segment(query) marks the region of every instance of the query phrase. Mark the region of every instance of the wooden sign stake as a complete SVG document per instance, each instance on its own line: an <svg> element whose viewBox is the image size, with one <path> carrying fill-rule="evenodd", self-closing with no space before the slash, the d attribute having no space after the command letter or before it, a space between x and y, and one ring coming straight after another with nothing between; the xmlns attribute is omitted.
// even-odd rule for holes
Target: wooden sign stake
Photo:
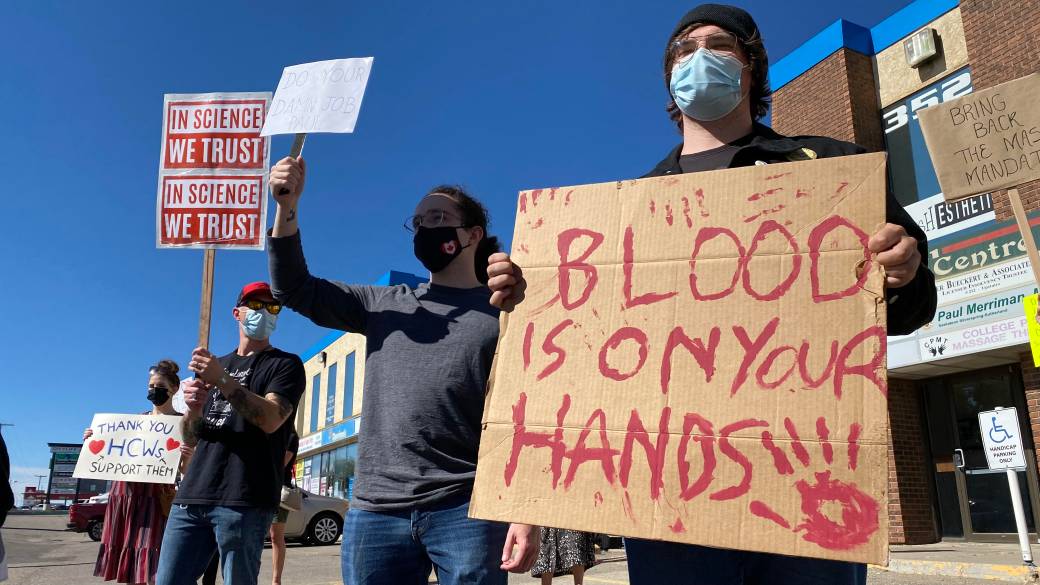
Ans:
<svg viewBox="0 0 1040 585"><path fill-rule="evenodd" d="M1029 258L1035 281L1040 287L1040 258L1032 231L1018 191L1015 187L1008 190L1008 196L1011 202L1015 217Z"/></svg>
<svg viewBox="0 0 1040 585"><path fill-rule="evenodd" d="M199 329L198 346L208 349L210 337L214 280L215 256L216 249L209 248L204 251L204 258L202 276L202 291L201 295Z"/></svg>

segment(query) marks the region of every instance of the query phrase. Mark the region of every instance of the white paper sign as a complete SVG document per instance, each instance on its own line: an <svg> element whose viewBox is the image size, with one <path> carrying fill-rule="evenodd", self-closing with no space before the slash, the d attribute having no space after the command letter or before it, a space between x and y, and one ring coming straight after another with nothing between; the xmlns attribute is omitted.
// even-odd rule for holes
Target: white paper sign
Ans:
<svg viewBox="0 0 1040 585"><path fill-rule="evenodd" d="M373 61L372 57L323 61L292 66L284 69L260 136L316 132L349 133L354 130Z"/></svg>
<svg viewBox="0 0 1040 585"><path fill-rule="evenodd" d="M998 410L980 412L978 416L980 429L989 469L1017 469L1025 467L1025 461L1019 423L1016 408L1011 407Z"/></svg>
<svg viewBox="0 0 1040 585"><path fill-rule="evenodd" d="M77 462L74 477L79 478L169 484L174 484L181 456L179 449L183 440L180 426L181 416L157 415L95 414L91 426L94 435L85 440Z"/></svg>

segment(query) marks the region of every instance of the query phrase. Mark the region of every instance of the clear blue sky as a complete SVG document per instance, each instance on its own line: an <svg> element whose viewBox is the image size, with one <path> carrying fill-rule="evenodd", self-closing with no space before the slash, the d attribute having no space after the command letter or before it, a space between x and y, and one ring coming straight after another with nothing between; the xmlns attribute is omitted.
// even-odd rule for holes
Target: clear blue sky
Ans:
<svg viewBox="0 0 1040 585"><path fill-rule="evenodd" d="M422 273L401 223L425 189L442 182L463 183L488 204L493 216L492 231L509 238L518 189L634 178L649 170L679 139L663 110L666 98L660 63L665 43L675 23L694 3L671 0L475 2L46 2L26 0L4 3L3 55L0 163L6 243L0 247L0 296L4 322L0 344L0 421L17 425L3 430L12 455L16 492L47 468L47 442L77 442L94 412L135 412L145 410L146 368L164 356L185 364L196 339L202 251L155 249L154 212L164 93L273 90L283 66L331 58L375 56L375 62L355 134L310 136L305 151L310 173L301 211L305 249L313 273L351 282L372 282L389 268ZM772 60L779 59L839 17L871 27L906 4L905 0L835 3L804 0L760 1L739 3L756 15ZM265 253L236 251L217 253L213 350L230 352L237 338L230 312L238 286L267 276ZM295 314L283 314L273 341L286 350L302 352L326 333ZM288 152L290 138L274 140L272 161Z"/></svg>

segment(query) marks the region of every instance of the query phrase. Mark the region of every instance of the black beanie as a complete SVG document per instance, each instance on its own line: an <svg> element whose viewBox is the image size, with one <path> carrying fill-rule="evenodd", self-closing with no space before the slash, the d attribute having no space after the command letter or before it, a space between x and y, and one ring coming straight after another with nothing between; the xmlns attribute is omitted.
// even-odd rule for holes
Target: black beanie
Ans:
<svg viewBox="0 0 1040 585"><path fill-rule="evenodd" d="M675 37L684 29L690 25L696 23L715 25L736 35L740 41L745 42L757 36L759 32L757 25L750 14L746 11L735 6L716 4L701 4L685 14L677 25L669 39L666 55L667 60L667 51Z"/></svg>

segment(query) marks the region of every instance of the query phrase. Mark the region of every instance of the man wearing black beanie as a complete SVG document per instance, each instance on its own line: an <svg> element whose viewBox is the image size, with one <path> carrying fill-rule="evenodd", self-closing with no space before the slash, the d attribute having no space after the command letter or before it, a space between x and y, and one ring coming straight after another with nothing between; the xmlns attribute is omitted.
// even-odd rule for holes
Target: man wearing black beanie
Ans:
<svg viewBox="0 0 1040 585"><path fill-rule="evenodd" d="M816 136L785 137L756 122L769 111L768 60L757 25L747 11L731 6L704 3L683 16L669 39L664 58L664 78L670 94L667 110L683 134L683 141L646 176L655 176L864 153L865 149L854 144ZM863 564L631 539L626 542L631 584L729 585L759 583L834 585L858 585L866 583L866 568ZM932 320L937 305L934 278L923 259L927 257L926 235L889 193L887 204L887 224L871 237L869 246L885 269L889 334L907 334Z"/></svg>
<svg viewBox="0 0 1040 585"><path fill-rule="evenodd" d="M670 96L666 110L684 138L646 177L650 177L865 153L864 147L819 136L783 136L756 121L767 115L769 105L768 60L758 27L751 15L738 7L704 3L685 14L669 37L664 56L664 80ZM858 585L866 582L866 568L862 564L654 541L626 539L630 585L743 585L773 583L788 585ZM870 238L869 247L885 270L889 334L908 334L932 320L937 305L934 278L923 259L927 257L926 235L889 193L887 204L887 222ZM508 311L522 299L525 284L521 273L504 253L492 256L488 271L493 304Z"/></svg>

